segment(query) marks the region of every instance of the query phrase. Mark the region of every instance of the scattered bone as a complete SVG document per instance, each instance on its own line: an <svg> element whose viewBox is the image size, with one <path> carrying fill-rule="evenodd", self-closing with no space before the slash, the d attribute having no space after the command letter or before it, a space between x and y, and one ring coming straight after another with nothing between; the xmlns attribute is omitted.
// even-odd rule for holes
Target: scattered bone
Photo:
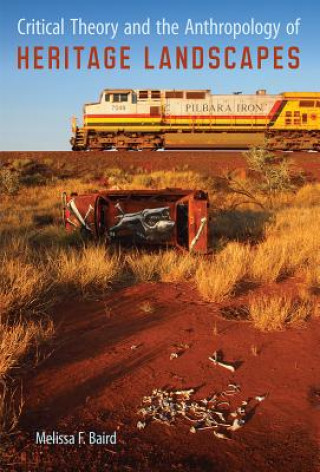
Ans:
<svg viewBox="0 0 320 472"><path fill-rule="evenodd" d="M236 394L237 392L234 390L229 389L225 391L224 390L223 395L228 396L232 396Z"/></svg>
<svg viewBox="0 0 320 472"><path fill-rule="evenodd" d="M224 434L222 433L220 433L216 431L213 432L213 433L218 439L231 440L231 438L230 438Z"/></svg>
<svg viewBox="0 0 320 472"><path fill-rule="evenodd" d="M202 427L197 428L197 431L202 431L216 428L219 426L216 424L212 424L214 425L210 425Z"/></svg>
<svg viewBox="0 0 320 472"><path fill-rule="evenodd" d="M232 372L233 374L235 371L235 367L232 365L225 362L223 362L220 360L218 360L218 354L216 350L210 358L209 356L209 360L214 363L214 364L224 368Z"/></svg>
<svg viewBox="0 0 320 472"><path fill-rule="evenodd" d="M176 352L170 354L170 360L171 360L175 359L179 357L178 354L179 353L174 353Z"/></svg>
<svg viewBox="0 0 320 472"><path fill-rule="evenodd" d="M256 396L254 397L256 401L257 400L259 402L261 402L265 400L267 398L268 394L266 394L262 396Z"/></svg>
<svg viewBox="0 0 320 472"><path fill-rule="evenodd" d="M241 390L239 385L231 383L230 384L229 382L227 391L224 393L227 395L234 395L240 392Z"/></svg>
<svg viewBox="0 0 320 472"><path fill-rule="evenodd" d="M174 393L178 395L182 394L186 394L191 395L189 394L194 393L194 389L186 389L184 390L178 390L174 392Z"/></svg>
<svg viewBox="0 0 320 472"><path fill-rule="evenodd" d="M245 416L246 414L246 408L243 406L241 406L236 409L237 414L241 416Z"/></svg>
<svg viewBox="0 0 320 472"><path fill-rule="evenodd" d="M225 418L223 413L219 411L214 411L214 414L218 416L220 419L220 420L225 421Z"/></svg>
<svg viewBox="0 0 320 472"><path fill-rule="evenodd" d="M235 391L240 392L241 390L239 385L238 384L230 383L229 382L228 387L229 387L234 389Z"/></svg>
<svg viewBox="0 0 320 472"><path fill-rule="evenodd" d="M230 402L225 400L223 401L221 401L217 402L216 407L219 408L224 407L228 407L230 406Z"/></svg>
<svg viewBox="0 0 320 472"><path fill-rule="evenodd" d="M169 426L174 424L179 417L191 423L190 429L190 433L214 429L215 436L220 439L232 439L223 433L236 432L243 427L250 417L246 407L249 407L249 400L241 402L241 406L239 406L233 411L231 411L230 401L221 399L226 392L216 393L208 398L198 400L194 400L191 396L195 393L195 389L175 390L169 391L161 389L153 389L151 396L144 396L142 401L143 405L137 412L143 417L143 421L138 422L137 427L140 430L145 428L147 424L153 421L157 421ZM234 395L240 392L240 387L235 384L229 384L228 388L233 390ZM266 396L257 396L253 398L259 402L263 401Z"/></svg>
<svg viewBox="0 0 320 472"><path fill-rule="evenodd" d="M139 421L138 420L137 426L138 430L141 430L145 428L146 424L145 422Z"/></svg>
<svg viewBox="0 0 320 472"><path fill-rule="evenodd" d="M240 419L236 418L231 425L226 428L230 431L236 431L241 428L245 424L245 420L244 419Z"/></svg>

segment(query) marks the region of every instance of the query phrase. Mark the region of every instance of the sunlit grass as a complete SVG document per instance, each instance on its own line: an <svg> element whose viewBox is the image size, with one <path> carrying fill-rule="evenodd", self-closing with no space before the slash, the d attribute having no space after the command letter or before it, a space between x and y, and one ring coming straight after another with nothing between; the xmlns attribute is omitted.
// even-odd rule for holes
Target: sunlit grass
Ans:
<svg viewBox="0 0 320 472"><path fill-rule="evenodd" d="M229 297L234 293L236 286L247 274L250 260L250 249L248 245L233 242L228 244L223 250L211 259L202 261L199 265L195 275L195 279L199 292L205 299L210 301L219 302Z"/></svg>

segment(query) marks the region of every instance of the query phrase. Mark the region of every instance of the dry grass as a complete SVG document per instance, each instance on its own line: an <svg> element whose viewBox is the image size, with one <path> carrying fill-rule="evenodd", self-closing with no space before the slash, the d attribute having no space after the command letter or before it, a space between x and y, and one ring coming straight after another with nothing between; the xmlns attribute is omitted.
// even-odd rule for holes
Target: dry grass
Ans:
<svg viewBox="0 0 320 472"><path fill-rule="evenodd" d="M252 278L267 282L275 281L284 276L293 275L302 268L311 264L319 250L320 244L320 205L312 208L292 208L279 211L274 222L267 228L265 241L260 244L255 251L250 272Z"/></svg>
<svg viewBox="0 0 320 472"><path fill-rule="evenodd" d="M305 321L315 314L315 304L313 299L299 298L289 295L264 295L260 297L252 298L249 303L250 320L251 319L255 327L263 331L281 330L288 324L298 324Z"/></svg>
<svg viewBox="0 0 320 472"><path fill-rule="evenodd" d="M185 281L191 279L194 275L196 271L197 266L199 262L199 257L196 257L191 254L187 253L179 253L174 250L170 251L164 252L160 261L159 268L158 267L160 280L164 282L174 282Z"/></svg>
<svg viewBox="0 0 320 472"><path fill-rule="evenodd" d="M223 250L210 260L205 260L200 263L195 275L195 280L200 294L207 300L216 302L220 302L232 295L236 289L236 285L246 276L248 269L250 257L250 251L249 246L242 244L233 242L228 244Z"/></svg>
<svg viewBox="0 0 320 472"><path fill-rule="evenodd" d="M315 293L319 293L320 291L320 256L318 253L315 258L306 268L303 275L304 275L307 286L311 291Z"/></svg>
<svg viewBox="0 0 320 472"><path fill-rule="evenodd" d="M190 279L195 273L197 264L199 263L199 259L187 253L180 253L175 250L166 250L168 251L153 252L155 253L139 252L128 254L125 258L125 262L137 282L150 282L155 281L172 282L185 281Z"/></svg>
<svg viewBox="0 0 320 472"><path fill-rule="evenodd" d="M11 258L5 255L1 257L0 266L0 314L2 322L8 315L29 314L43 312L54 302L53 296L50 292L52 285L51 279L48 275L43 264L36 266L27 262L22 258Z"/></svg>
<svg viewBox="0 0 320 472"><path fill-rule="evenodd" d="M123 188L131 189L146 188L152 188L156 189L165 188L177 188L198 189L200 188L205 190L209 188L211 184L211 180L202 175L191 171L184 171L169 170L165 171L153 171L155 172L132 175L129 182L123 185Z"/></svg>
<svg viewBox="0 0 320 472"><path fill-rule="evenodd" d="M32 365L37 364L40 354L43 350L44 343L51 339L54 331L52 321L48 319L36 322L26 322L21 319L13 324L5 323L0 323L0 433L9 432L15 429L18 423L24 403L22 383L18 375L27 364ZM12 378L12 372L16 373Z"/></svg>
<svg viewBox="0 0 320 472"><path fill-rule="evenodd" d="M58 253L48 254L48 258L49 266L53 268L57 287L61 292L78 293L85 297L104 293L110 288L110 284L121 277L122 266L118 257L107 253L105 247L93 245L79 250L75 249L65 250L60 250Z"/></svg>
<svg viewBox="0 0 320 472"><path fill-rule="evenodd" d="M57 301L67 286L73 285L73 292L86 294L95 290L103 291L113 277L118 268L118 261L109 257L106 265L101 248L97 248L85 250L78 237L67 235L63 229L58 227L61 217L60 195L62 189L55 185L42 187L26 187L13 197L2 196L0 202L1 223L0 228L0 401L0 432L11 430L16 425L21 409L22 398L16 388L16 382L12 383L12 372L18 373L19 369L36 364L43 354L44 345L54 332L53 323L45 316L51 306ZM70 192L76 188L81 192L93 188L89 185L85 187L80 181L69 181L66 186ZM70 244L79 248L79 253L70 248Z"/></svg>
<svg viewBox="0 0 320 472"><path fill-rule="evenodd" d="M127 266L133 275L135 282L153 282L159 279L159 262L161 259L161 253L138 253L136 252L131 254L126 255L125 262Z"/></svg>
<svg viewBox="0 0 320 472"><path fill-rule="evenodd" d="M305 185L299 189L299 190L296 194L294 200L294 205L297 206L303 206L308 207L320 205L320 184L318 183L316 184L309 184Z"/></svg>
<svg viewBox="0 0 320 472"><path fill-rule="evenodd" d="M25 356L26 352L33 351L36 359L38 356L37 351L41 345L51 337L53 333L53 325L50 320L46 320L46 322L26 322L20 321L11 326L9 323L0 323L0 378L4 378L13 368L21 367L26 360Z"/></svg>

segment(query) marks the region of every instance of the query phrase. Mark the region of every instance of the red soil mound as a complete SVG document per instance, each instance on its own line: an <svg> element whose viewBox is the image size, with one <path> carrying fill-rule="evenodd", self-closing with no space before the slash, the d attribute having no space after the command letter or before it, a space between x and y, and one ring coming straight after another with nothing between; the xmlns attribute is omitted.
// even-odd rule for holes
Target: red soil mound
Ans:
<svg viewBox="0 0 320 472"><path fill-rule="evenodd" d="M22 420L22 435L15 441L16 454L21 449L29 470L41 470L198 471L243 471L312 472L319 470L320 412L319 390L320 336L318 320L308 322L305 326L274 333L263 333L256 330L248 322L223 319L219 316L221 305L201 303L196 291L184 284L161 284L141 284L114 292L102 302L80 303L70 302L56 312L57 332L56 347L52 355L35 372L26 385L26 412ZM209 431L190 434L188 425L181 421L170 427L154 422L141 431L135 427L139 418L137 411L144 395L149 395L154 388L196 388L196 397L200 399L225 388L230 380L241 385L240 400L268 392L269 396L257 409L250 421L228 441L219 440ZM71 445L35 446L34 430L56 431L67 433L82 431L117 431L118 442L115 446ZM207 358L216 350L222 350L227 361L239 361L239 367L234 374L212 364ZM170 361L170 354L183 345L182 354L176 359ZM142 304L147 301L152 310L146 310Z"/></svg>

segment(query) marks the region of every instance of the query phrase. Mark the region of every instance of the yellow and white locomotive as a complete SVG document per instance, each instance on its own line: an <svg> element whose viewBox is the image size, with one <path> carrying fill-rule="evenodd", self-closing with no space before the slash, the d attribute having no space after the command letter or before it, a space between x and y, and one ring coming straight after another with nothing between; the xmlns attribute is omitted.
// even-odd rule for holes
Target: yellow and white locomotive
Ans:
<svg viewBox="0 0 320 472"><path fill-rule="evenodd" d="M76 151L85 150L105 150L113 148L120 150L151 150L177 148L193 149L198 148L216 149L227 148L244 148L265 144L269 149L280 150L313 150L320 151L320 92L287 92L276 95L267 94L265 90L258 90L256 94L246 95L239 93L228 95L216 95L207 90L158 90L106 89L101 93L99 102L84 105L83 127L78 127L73 119L73 135L71 139L72 149Z"/></svg>

